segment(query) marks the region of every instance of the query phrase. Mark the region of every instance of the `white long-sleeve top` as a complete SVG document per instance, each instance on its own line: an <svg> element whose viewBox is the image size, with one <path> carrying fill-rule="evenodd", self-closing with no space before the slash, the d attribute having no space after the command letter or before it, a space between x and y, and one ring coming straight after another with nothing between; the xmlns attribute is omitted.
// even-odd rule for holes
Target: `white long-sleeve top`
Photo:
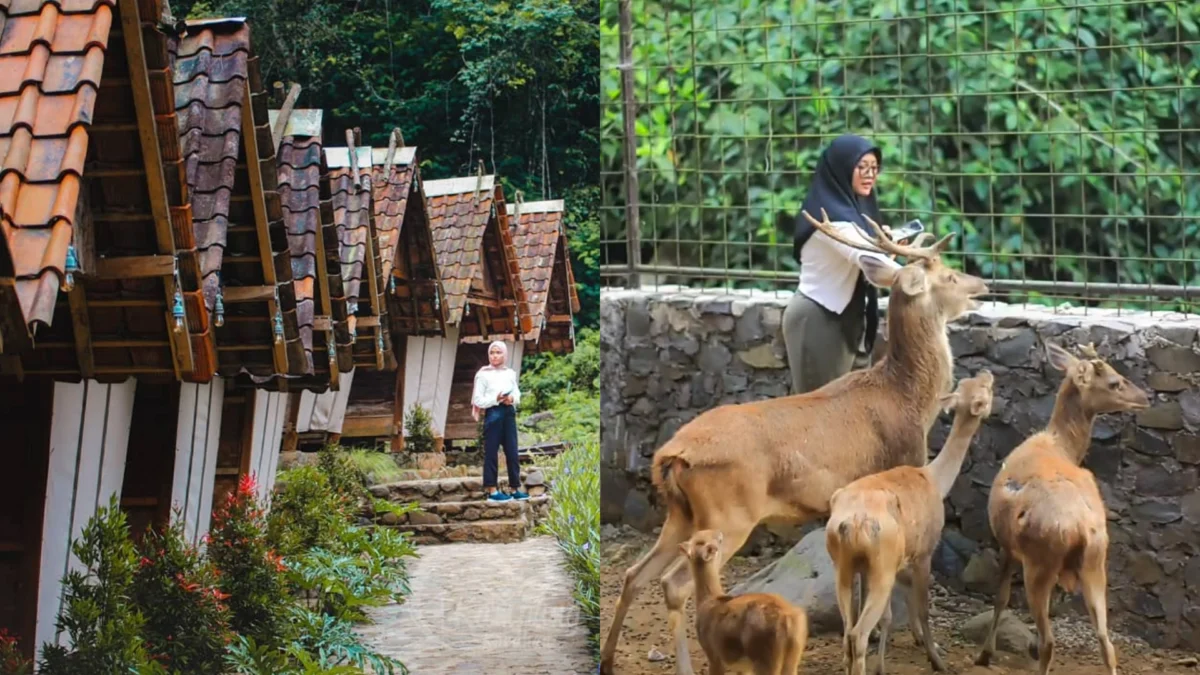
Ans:
<svg viewBox="0 0 1200 675"><path fill-rule="evenodd" d="M902 267L886 255L857 249L833 240L818 230L812 234L801 250L801 263L799 291L827 309L840 314L852 299L857 282L858 275L862 269L862 259L866 257L876 258L895 268ZM844 237L853 241L860 241L865 245L871 245L869 241L854 223L843 221L832 222L833 227Z"/></svg>
<svg viewBox="0 0 1200 675"><path fill-rule="evenodd" d="M472 403L476 408L485 409L497 405L497 395L502 394L511 394L515 408L519 402L520 398L516 372L508 367L494 368L490 366L485 366L478 371L475 377L472 398Z"/></svg>

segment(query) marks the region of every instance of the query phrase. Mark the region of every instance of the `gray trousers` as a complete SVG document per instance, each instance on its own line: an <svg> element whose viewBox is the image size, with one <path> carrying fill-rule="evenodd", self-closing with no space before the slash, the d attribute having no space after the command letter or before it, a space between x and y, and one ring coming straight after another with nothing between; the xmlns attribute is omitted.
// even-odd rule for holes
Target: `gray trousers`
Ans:
<svg viewBox="0 0 1200 675"><path fill-rule="evenodd" d="M860 297L854 298L840 316L797 291L785 309L782 319L782 328L792 380L792 394L811 392L854 369L869 366L869 356L858 351L865 329L865 300Z"/></svg>

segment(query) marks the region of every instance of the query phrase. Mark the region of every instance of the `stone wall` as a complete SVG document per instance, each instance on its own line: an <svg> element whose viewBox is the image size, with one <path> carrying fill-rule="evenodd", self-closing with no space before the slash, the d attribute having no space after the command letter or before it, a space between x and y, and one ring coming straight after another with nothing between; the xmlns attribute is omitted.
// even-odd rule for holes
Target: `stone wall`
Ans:
<svg viewBox="0 0 1200 675"><path fill-rule="evenodd" d="M1062 375L1045 362L1044 341L1049 338L1069 347L1090 341L1113 367L1153 394L1153 407L1137 414L1103 416L1097 421L1085 466L1096 474L1110 515L1110 612L1118 627L1158 645L1200 648L1200 454L1200 318L1168 314L1144 315L1102 310L1053 312L991 303L950 326L950 341L956 357L956 378L969 376L986 366L996 377L994 413L979 432L947 504L947 530L935 562L941 581L955 588L985 588L994 582L994 544L987 521L986 502L990 483L1004 457L1026 437L1047 424ZM786 296L751 294L714 296L679 288L654 292L619 290L602 293L602 521L651 531L663 517L649 486L648 471L653 453L683 425L711 406L788 395L790 382L780 327ZM930 434L930 449L942 447L952 416L943 415Z"/></svg>

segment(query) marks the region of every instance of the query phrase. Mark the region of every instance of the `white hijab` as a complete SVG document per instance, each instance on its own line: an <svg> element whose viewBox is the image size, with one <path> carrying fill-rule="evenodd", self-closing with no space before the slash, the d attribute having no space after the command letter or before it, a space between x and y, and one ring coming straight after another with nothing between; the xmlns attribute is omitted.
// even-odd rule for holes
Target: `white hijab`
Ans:
<svg viewBox="0 0 1200 675"><path fill-rule="evenodd" d="M507 359L508 355L507 346L503 341L493 341L489 346L487 351L489 358L488 363L480 370L502 370L508 368ZM497 367L492 366L490 362L490 352L495 347L499 347L505 357L505 361L504 365Z"/></svg>

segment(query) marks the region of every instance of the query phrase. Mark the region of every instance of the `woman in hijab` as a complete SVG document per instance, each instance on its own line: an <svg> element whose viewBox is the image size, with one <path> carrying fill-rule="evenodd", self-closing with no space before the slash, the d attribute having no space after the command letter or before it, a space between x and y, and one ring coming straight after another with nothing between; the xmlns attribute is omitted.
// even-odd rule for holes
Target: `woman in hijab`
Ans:
<svg viewBox="0 0 1200 675"><path fill-rule="evenodd" d="M485 458L483 478L484 490L488 492L488 500L503 501L514 499L525 500L530 496L521 490L518 444L515 409L521 398L515 371L506 366L507 348L503 341L495 341L490 344L488 351L489 364L478 371L475 377L472 398L473 414L477 420L480 413L484 414L484 432ZM501 443L504 448L511 495L498 489L498 447Z"/></svg>
<svg viewBox="0 0 1200 675"><path fill-rule="evenodd" d="M803 216L804 211L819 219L823 208L838 233L868 243L862 233L875 235L862 214L877 222L881 221L874 187L881 169L882 157L879 148L863 137L847 134L835 139L822 154L797 223L793 253L801 267L799 287L783 313L783 332L793 384L793 395L812 391L847 373L854 367L860 347L868 355L873 347L878 325L878 294L863 274L862 259L872 256L898 268L890 256L855 249L835 241L815 229Z"/></svg>

